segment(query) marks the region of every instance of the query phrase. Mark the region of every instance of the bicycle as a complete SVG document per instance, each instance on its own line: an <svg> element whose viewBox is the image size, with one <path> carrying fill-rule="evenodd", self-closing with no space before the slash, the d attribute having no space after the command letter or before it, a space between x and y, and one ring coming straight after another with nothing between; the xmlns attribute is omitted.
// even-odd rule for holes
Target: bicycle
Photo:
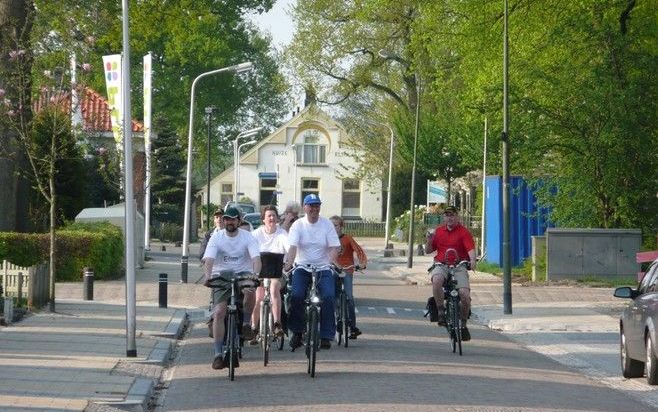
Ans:
<svg viewBox="0 0 658 412"><path fill-rule="evenodd" d="M342 344L346 349L349 345L348 340L349 326L351 323L348 298L344 284L344 278L347 274L347 270L354 268L357 271L361 270L359 266L351 265L336 271L337 289L338 293L336 299L336 333L337 331L336 341L338 345Z"/></svg>
<svg viewBox="0 0 658 412"><path fill-rule="evenodd" d="M258 286L258 280L252 274L244 275L236 275L233 270L220 271L220 277L216 277L207 284L211 288L224 288L228 280L230 283L231 294L227 306L227 313L225 319L224 352L223 357L228 360L228 377L232 382L235 377L235 369L238 365L238 358L241 358L243 342L239 326L241 325L243 317L240 298L243 289Z"/></svg>
<svg viewBox="0 0 658 412"><path fill-rule="evenodd" d="M445 326L450 338L452 352L455 353L458 347L460 357L462 354L462 321L460 305L460 298L458 288L458 283L453 274L459 269L465 268L468 271L470 267L470 262L465 260L454 264L448 264L440 262L435 262L427 271L431 273L436 266L441 266L446 268L447 275L443 286L446 312L445 317L446 321Z"/></svg>
<svg viewBox="0 0 658 412"><path fill-rule="evenodd" d="M311 377L315 377L317 354L320 344L320 327L321 301L318 289L319 279L319 272L326 270L333 270L332 265L296 265L294 269L301 268L311 274L311 281L306 295L305 304L305 313L306 321L304 342L305 344L305 351L307 359L307 372Z"/></svg>
<svg viewBox="0 0 658 412"><path fill-rule="evenodd" d="M259 341L263 358L263 365L267 366L269 361L269 357L272 345L276 345L280 351L282 350L284 345L284 336L278 336L273 333L274 318L272 312L271 298L270 285L271 279L266 278L262 280L265 293L264 297L261 303L260 312L259 337Z"/></svg>

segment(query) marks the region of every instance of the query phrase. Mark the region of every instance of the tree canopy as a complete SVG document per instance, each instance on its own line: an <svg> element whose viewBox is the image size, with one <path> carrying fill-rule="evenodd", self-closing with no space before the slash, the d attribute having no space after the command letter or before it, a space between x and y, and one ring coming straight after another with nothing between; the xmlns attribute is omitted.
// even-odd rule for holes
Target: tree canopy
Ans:
<svg viewBox="0 0 658 412"><path fill-rule="evenodd" d="M578 2L509 0L511 173L544 182L539 201L552 208L552 218L558 225L584 227L640 227L652 237L658 225L658 119L657 112L658 45L655 1L582 0ZM502 77L503 3L499 1L466 0L457 2L444 0L398 2L391 0L310 0L299 2L295 12L297 32L287 55L302 75L303 81L319 85L320 101L339 104L346 119L352 119L351 128L360 135L356 146L380 149L370 151L380 159L365 164L381 176L388 136L380 126L367 126L368 119L394 126L398 140L396 158L399 164L407 164L412 145L415 93L420 85L421 116L418 138L418 171L445 178L449 163L457 159L464 170L481 169L484 118L489 119L488 172L495 173L501 171L499 141L502 124Z"/></svg>

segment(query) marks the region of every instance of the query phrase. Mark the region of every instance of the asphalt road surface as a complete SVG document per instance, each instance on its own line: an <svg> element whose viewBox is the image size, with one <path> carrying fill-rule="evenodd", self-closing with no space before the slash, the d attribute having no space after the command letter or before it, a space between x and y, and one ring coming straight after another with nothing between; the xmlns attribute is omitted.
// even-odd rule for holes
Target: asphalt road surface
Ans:
<svg viewBox="0 0 658 412"><path fill-rule="evenodd" d="M214 410L287 411L377 411L396 410L499 411L648 411L654 410L624 394L520 345L503 335L476 324L469 324L473 340L464 343L463 356L452 353L445 331L432 325L422 317L424 303L429 293L429 287L407 285L386 275L373 265L367 276L357 279L356 291L359 327L365 332L347 348L335 346L319 352L315 379L306 375L306 359L302 348L290 353L287 344L283 351L273 350L269 366L263 367L258 346L247 347L234 381L229 381L227 369L218 371L211 368L212 346L201 311L193 318L187 335L179 342L176 357L166 372L153 411L210 411Z"/></svg>

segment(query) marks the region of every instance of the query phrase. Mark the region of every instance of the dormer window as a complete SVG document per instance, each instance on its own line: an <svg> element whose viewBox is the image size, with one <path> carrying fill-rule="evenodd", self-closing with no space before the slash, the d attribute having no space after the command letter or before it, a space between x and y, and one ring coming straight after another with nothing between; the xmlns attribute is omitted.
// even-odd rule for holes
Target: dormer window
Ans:
<svg viewBox="0 0 658 412"><path fill-rule="evenodd" d="M297 146L296 151L297 164L313 165L318 164L326 164L326 151L327 145L324 137L320 134L319 130L313 129L309 129L304 132L302 145Z"/></svg>

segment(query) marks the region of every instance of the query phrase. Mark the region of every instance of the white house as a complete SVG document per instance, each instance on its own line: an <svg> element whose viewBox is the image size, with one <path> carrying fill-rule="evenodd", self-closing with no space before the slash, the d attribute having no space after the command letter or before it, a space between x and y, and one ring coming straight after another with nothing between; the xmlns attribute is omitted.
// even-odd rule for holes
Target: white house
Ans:
<svg viewBox="0 0 658 412"><path fill-rule="evenodd" d="M291 200L301 202L306 194L317 193L323 202L321 214L326 217L340 215L347 219L358 219L382 222L383 200L381 180L366 181L355 178L358 154L345 145L349 137L342 127L314 104L310 104L270 135L247 149L239 158L237 198L249 197L259 208L274 202L282 208ZM235 180L233 166L211 180L210 203L224 205L228 200L233 200ZM196 194L199 204L206 204L206 186Z"/></svg>

